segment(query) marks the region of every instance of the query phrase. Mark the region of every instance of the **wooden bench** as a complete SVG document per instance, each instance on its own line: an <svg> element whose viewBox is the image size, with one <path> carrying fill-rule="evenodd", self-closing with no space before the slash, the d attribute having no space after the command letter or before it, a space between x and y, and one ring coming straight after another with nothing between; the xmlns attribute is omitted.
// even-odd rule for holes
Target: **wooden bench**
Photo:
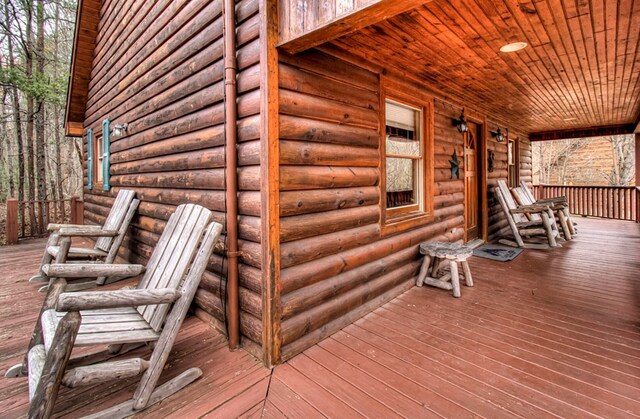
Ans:
<svg viewBox="0 0 640 419"><path fill-rule="evenodd" d="M458 263L461 263L463 269L465 282L467 286L472 287L473 283L471 272L467 260L474 253L470 247L460 244L444 242L428 242L420 245L420 253L425 255L424 259L416 284L419 288L424 284L452 291L454 297L461 297L460 287ZM440 277L435 277L441 268L442 262L448 262L451 270Z"/></svg>

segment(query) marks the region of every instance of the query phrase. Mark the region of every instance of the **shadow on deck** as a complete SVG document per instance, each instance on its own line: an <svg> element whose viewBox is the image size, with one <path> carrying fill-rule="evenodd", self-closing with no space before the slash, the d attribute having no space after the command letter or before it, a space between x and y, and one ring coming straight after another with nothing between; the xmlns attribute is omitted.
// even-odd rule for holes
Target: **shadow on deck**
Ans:
<svg viewBox="0 0 640 419"><path fill-rule="evenodd" d="M195 418L206 415L221 417L351 417L355 416L384 417L549 417L630 417L640 414L640 224L579 218L580 235L560 249L541 251L527 250L512 262L503 263L473 257L470 262L476 287L462 289L462 299L453 299L448 292L428 287L415 288L275 369L272 374L243 351L228 352L224 338L193 317L186 321L162 379L168 379L190 366L201 366L205 376L184 390L138 416ZM17 362L26 344L42 298L25 280L38 263L43 241L0 249L0 326L0 371ZM110 387L92 387L61 391L56 414L77 417L121 402L133 392L136 380L113 383ZM0 380L0 413L15 416L26 413L26 379Z"/></svg>

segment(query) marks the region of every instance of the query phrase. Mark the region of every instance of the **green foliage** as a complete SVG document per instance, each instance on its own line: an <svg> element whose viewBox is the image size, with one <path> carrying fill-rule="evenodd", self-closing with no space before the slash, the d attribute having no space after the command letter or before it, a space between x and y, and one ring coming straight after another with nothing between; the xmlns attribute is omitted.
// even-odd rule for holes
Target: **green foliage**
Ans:
<svg viewBox="0 0 640 419"><path fill-rule="evenodd" d="M65 104L68 74L64 74L55 78L46 75L41 73L36 73L29 79L21 69L15 68L3 68L0 68L0 81L3 86L15 87L26 95L32 97L37 101L44 101L56 105L61 106Z"/></svg>

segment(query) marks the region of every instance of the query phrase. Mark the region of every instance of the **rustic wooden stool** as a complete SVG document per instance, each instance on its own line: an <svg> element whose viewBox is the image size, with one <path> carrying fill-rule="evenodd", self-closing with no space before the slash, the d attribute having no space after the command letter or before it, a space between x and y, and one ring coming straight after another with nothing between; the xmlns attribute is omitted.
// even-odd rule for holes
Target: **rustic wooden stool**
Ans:
<svg viewBox="0 0 640 419"><path fill-rule="evenodd" d="M473 250L469 247L465 245L445 242L427 242L420 245L420 253L425 255L423 263L416 284L419 288L425 283L429 285L448 290L452 290L453 297L461 297L459 278L458 263L462 263L466 285L472 288L473 282L470 269L467 260L473 254ZM439 278L435 277L443 261L449 261L450 271ZM429 276L429 269L433 260L433 267Z"/></svg>

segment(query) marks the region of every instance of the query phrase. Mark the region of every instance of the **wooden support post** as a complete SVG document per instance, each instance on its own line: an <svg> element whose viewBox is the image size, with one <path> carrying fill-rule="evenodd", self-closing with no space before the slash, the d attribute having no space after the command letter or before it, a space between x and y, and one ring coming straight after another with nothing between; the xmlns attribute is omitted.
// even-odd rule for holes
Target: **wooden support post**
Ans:
<svg viewBox="0 0 640 419"><path fill-rule="evenodd" d="M71 198L71 224L84 224L83 214L84 210L84 202L75 196Z"/></svg>
<svg viewBox="0 0 640 419"><path fill-rule="evenodd" d="M635 190L636 198L636 222L640 224L640 132L636 132L635 135L635 178L636 192Z"/></svg>
<svg viewBox="0 0 640 419"><path fill-rule="evenodd" d="M6 200L6 224L7 244L12 245L18 244L18 201L12 198Z"/></svg>

